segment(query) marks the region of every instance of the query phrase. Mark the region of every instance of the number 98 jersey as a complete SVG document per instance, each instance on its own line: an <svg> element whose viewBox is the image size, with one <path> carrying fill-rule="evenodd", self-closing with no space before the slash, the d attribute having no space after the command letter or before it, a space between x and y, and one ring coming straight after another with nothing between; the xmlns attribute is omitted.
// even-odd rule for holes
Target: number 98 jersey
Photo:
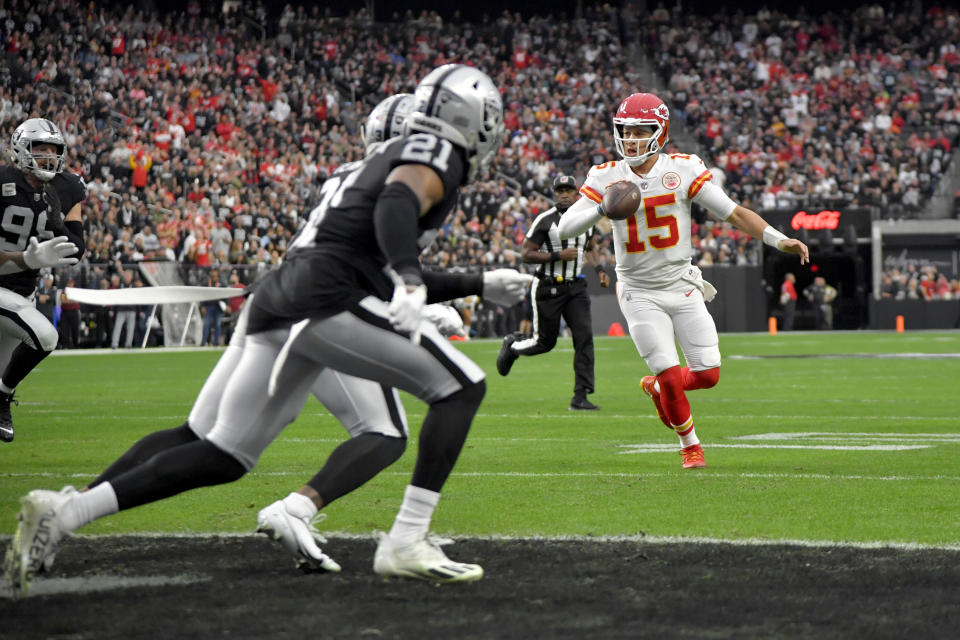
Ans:
<svg viewBox="0 0 960 640"><path fill-rule="evenodd" d="M58 198L53 198L44 195L44 185L35 190L27 181L23 172L15 167L7 165L0 167L0 251L25 251L31 236L43 240L54 237L54 229L63 227L63 217L77 204L86 199L86 188L80 176L67 172L59 173L46 185L46 189L52 189ZM37 271L30 270L0 277L0 287L11 290L26 297L32 294L36 286Z"/></svg>

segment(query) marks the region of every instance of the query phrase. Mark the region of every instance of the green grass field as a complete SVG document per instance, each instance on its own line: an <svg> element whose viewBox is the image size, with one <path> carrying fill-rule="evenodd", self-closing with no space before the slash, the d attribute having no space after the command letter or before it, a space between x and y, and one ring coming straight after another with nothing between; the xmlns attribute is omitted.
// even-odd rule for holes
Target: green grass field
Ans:
<svg viewBox="0 0 960 640"><path fill-rule="evenodd" d="M603 410L587 414L566 410L572 393L572 349L568 339L547 355L519 359L508 379L497 375L493 366L500 341L473 341L461 348L488 371L488 392L434 520L434 530L445 534L522 536L637 535L742 539L960 545L960 358L928 354L960 355L960 333L737 334L720 336L724 362L719 386L689 395L709 466L701 471L680 469L677 438L662 426L637 383L648 372L629 339L597 338L597 392L592 398ZM0 445L0 535L14 532L18 497L31 489L85 484L146 432L181 424L219 351L160 352L60 355L49 358L19 387L15 443ZM252 532L258 508L295 489L311 476L346 433L319 403L311 399L300 418L265 453L258 468L236 484L200 490L99 521L80 533L137 533ZM368 485L326 508L328 530L364 534L389 527L412 468L424 405L405 396L413 437L404 457Z"/></svg>

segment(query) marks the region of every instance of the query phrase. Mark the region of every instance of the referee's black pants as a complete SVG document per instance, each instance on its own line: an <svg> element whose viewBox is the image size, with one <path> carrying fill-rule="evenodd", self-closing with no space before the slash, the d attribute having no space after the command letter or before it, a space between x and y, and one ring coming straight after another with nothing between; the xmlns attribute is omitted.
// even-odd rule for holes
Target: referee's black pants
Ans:
<svg viewBox="0 0 960 640"><path fill-rule="evenodd" d="M533 336L529 339L517 341L513 345L514 351L520 355L531 356L547 352L555 346L559 333L561 317L565 320L572 334L574 348L575 396L585 398L586 394L594 392L594 354L592 330L591 307L586 280L581 277L560 282L552 282L547 279L535 279L532 294L535 300L533 319Z"/></svg>

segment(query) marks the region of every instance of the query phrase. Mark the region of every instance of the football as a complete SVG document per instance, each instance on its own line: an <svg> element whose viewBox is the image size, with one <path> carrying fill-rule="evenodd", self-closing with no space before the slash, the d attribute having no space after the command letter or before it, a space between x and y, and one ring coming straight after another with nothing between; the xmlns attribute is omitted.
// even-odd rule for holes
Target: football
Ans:
<svg viewBox="0 0 960 640"><path fill-rule="evenodd" d="M640 204L640 190L634 183L625 180L610 184L604 193L602 200L602 209L608 218L616 220L623 220L633 216Z"/></svg>

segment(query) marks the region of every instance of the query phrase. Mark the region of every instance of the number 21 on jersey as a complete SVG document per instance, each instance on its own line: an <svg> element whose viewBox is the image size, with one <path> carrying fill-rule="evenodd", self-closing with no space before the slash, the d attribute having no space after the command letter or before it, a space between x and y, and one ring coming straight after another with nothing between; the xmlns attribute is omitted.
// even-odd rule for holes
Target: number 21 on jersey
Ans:
<svg viewBox="0 0 960 640"><path fill-rule="evenodd" d="M345 176L335 176L328 179L323 183L320 193L321 201L310 213L307 221L291 242L289 249L310 246L316 236L317 229L325 216L329 208L338 206L343 198L344 192L358 179L360 171L355 170Z"/></svg>
<svg viewBox="0 0 960 640"><path fill-rule="evenodd" d="M644 212L647 231L660 230L656 233L648 233L647 239L653 249L666 249L677 245L680 241L678 224L675 216L671 215L657 216L657 208L670 206L676 203L675 193L669 193L643 198L641 207ZM647 250L646 243L640 239L637 218L637 214L626 219L628 235L625 248L628 253L641 253ZM662 235L665 229L667 235Z"/></svg>

